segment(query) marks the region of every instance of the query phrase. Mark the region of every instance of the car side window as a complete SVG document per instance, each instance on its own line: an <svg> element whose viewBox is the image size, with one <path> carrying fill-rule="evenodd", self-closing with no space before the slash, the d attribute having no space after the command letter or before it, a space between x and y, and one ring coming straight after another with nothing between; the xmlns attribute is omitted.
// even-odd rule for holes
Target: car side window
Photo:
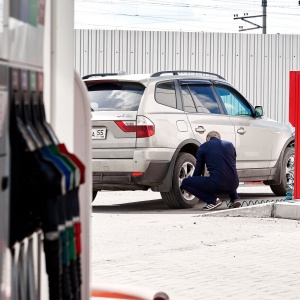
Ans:
<svg viewBox="0 0 300 300"><path fill-rule="evenodd" d="M181 86L184 105L185 111L191 112L208 113L219 114L221 113L219 107L218 103L215 97L210 85L188 84Z"/></svg>
<svg viewBox="0 0 300 300"><path fill-rule="evenodd" d="M218 103L210 85L202 85L192 84L194 85L189 85L189 88L195 102L196 108L198 112L203 113L208 113L219 114L221 113L219 107Z"/></svg>
<svg viewBox="0 0 300 300"><path fill-rule="evenodd" d="M193 99L190 93L189 89L187 85L183 85L181 86L183 101L184 111L189 112L197 112Z"/></svg>
<svg viewBox="0 0 300 300"><path fill-rule="evenodd" d="M250 106L242 99L238 93L235 93L234 90L224 86L215 86L216 91L220 97L225 107L228 114L234 116L252 116L252 112Z"/></svg>
<svg viewBox="0 0 300 300"><path fill-rule="evenodd" d="M155 96L155 100L159 103L163 105L175 108L177 108L176 94L175 89L175 85L173 81L169 81L171 82L163 82L159 83L156 85Z"/></svg>

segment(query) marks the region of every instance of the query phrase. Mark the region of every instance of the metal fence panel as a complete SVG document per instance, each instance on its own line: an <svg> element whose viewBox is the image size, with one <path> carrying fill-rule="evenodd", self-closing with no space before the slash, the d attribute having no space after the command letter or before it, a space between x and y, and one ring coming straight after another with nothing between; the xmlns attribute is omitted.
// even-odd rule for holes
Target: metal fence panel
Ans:
<svg viewBox="0 0 300 300"><path fill-rule="evenodd" d="M217 73L224 77L232 84L254 105L263 105L266 116L281 122L288 122L289 86L289 70L300 70L300 35L259 34L184 32L158 31L130 31L108 30L75 30L75 68L81 76L93 73L109 73L123 70L129 73L150 73L163 70L182 69L200 70Z"/></svg>

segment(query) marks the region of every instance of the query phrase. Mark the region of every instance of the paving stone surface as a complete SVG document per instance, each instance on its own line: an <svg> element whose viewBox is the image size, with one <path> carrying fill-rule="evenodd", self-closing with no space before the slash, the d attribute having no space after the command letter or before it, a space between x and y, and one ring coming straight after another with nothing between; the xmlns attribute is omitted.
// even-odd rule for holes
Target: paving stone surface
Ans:
<svg viewBox="0 0 300 300"><path fill-rule="evenodd" d="M132 285L162 290L169 294L171 300L232 299L259 299L286 300L300 299L300 221L282 219L260 218L226 217L208 217L200 216L196 210L191 213L182 214L176 210L172 213L165 213L160 211L148 213L138 213L134 210L103 212L99 208L92 213L91 224L91 281Z"/></svg>

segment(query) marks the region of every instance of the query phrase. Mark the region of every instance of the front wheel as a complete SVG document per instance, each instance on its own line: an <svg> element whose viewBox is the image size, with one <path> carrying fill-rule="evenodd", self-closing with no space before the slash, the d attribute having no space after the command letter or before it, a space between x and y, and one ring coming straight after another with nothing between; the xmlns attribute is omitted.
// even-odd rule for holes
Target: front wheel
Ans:
<svg viewBox="0 0 300 300"><path fill-rule="evenodd" d="M188 153L180 153L177 158L175 164L172 181L172 190L169 192L161 192L162 199L167 206L171 208L192 208L197 204L199 200L193 195L186 192L182 189L180 187L183 180L184 179L192 176L194 172L195 168L196 160L194 156Z"/></svg>
<svg viewBox="0 0 300 300"><path fill-rule="evenodd" d="M281 183L278 185L270 185L270 187L274 194L278 196L286 196L288 180L291 175L291 172L295 171L294 170L294 148L290 147L287 147L285 151L283 159L283 163L281 171L283 173L281 174L282 178Z"/></svg>

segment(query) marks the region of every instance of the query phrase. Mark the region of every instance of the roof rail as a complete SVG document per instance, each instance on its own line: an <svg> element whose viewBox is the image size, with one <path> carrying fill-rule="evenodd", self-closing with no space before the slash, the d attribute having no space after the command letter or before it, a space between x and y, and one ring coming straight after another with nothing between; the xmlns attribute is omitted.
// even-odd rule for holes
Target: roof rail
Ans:
<svg viewBox="0 0 300 300"><path fill-rule="evenodd" d="M96 74L91 74L83 76L82 79L87 79L91 77L98 77L113 76L118 75L118 73L94 73Z"/></svg>
<svg viewBox="0 0 300 300"><path fill-rule="evenodd" d="M151 77L158 77L162 75L162 74L166 74L171 73L174 75L179 75L179 73L196 73L208 75L212 75L224 80L225 80L225 78L215 73L206 72L202 71L183 70L174 70L172 71L165 71L157 72L152 74Z"/></svg>

